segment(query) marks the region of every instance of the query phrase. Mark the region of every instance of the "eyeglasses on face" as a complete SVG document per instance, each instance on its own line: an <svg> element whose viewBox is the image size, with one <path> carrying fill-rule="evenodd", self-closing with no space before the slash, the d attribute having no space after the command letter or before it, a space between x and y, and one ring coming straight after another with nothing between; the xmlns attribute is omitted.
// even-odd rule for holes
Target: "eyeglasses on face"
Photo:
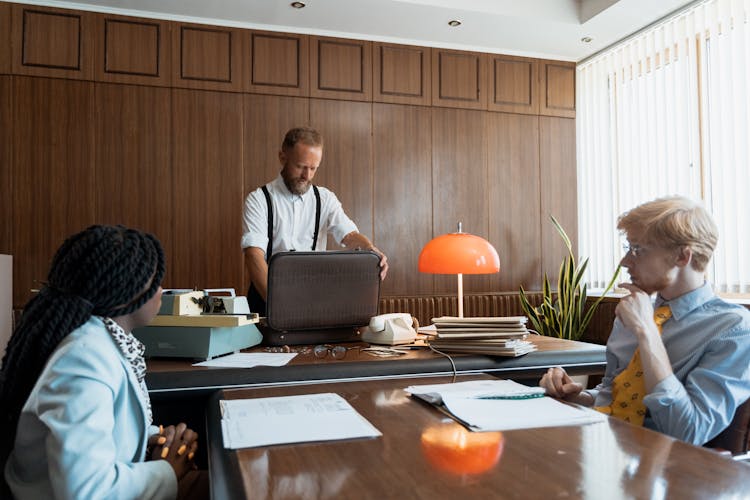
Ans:
<svg viewBox="0 0 750 500"><path fill-rule="evenodd" d="M622 247L625 254L625 256L629 255L636 259L643 256L647 252L648 248L637 244L624 243Z"/></svg>

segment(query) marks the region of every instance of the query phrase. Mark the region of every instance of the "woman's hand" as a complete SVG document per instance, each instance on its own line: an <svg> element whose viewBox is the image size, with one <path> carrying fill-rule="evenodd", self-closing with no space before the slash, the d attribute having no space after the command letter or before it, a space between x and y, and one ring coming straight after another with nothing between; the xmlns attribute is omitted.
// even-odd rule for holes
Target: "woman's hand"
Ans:
<svg viewBox="0 0 750 500"><path fill-rule="evenodd" d="M149 437L148 443L151 450L151 459L155 460L160 459L166 460L173 468L177 477L178 481L189 471L195 469L194 456L197 449L197 444L198 434L187 427L185 423L180 423L176 426L169 426L165 428L159 428L164 430L158 434Z"/></svg>

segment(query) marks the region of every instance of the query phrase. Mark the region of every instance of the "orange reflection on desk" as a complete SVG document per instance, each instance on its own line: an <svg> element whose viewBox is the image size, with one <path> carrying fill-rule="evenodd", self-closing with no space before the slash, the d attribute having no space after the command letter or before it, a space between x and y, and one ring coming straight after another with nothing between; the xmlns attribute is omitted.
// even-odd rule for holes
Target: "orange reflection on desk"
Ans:
<svg viewBox="0 0 750 500"><path fill-rule="evenodd" d="M485 432L477 433L468 431L458 423L452 422L448 422L428 427L421 433L421 443L423 453L429 463L440 470L460 475L469 474L481 474L493 468L498 462L502 453L504 438L501 432Z"/></svg>

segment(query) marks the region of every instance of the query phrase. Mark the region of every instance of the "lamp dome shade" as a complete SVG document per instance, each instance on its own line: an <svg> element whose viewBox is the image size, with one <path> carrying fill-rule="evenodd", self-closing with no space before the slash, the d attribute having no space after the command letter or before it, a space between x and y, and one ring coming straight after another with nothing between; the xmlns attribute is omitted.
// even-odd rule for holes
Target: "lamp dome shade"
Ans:
<svg viewBox="0 0 750 500"><path fill-rule="evenodd" d="M425 245L420 254L418 262L419 272L438 274L484 274L495 273L500 270L499 257L494 247L486 239L467 233L459 232L441 235L433 239Z"/></svg>

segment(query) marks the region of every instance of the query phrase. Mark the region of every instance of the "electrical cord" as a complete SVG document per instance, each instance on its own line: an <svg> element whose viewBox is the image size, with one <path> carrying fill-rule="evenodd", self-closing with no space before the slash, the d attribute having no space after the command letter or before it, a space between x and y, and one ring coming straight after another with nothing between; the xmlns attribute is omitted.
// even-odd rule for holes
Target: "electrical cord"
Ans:
<svg viewBox="0 0 750 500"><path fill-rule="evenodd" d="M432 351L445 357L450 361L452 367L453 373L451 383L455 383L456 382L457 374L457 369L455 364L454 361L451 356L437 349L436 349L431 345L429 345L429 347Z"/></svg>

